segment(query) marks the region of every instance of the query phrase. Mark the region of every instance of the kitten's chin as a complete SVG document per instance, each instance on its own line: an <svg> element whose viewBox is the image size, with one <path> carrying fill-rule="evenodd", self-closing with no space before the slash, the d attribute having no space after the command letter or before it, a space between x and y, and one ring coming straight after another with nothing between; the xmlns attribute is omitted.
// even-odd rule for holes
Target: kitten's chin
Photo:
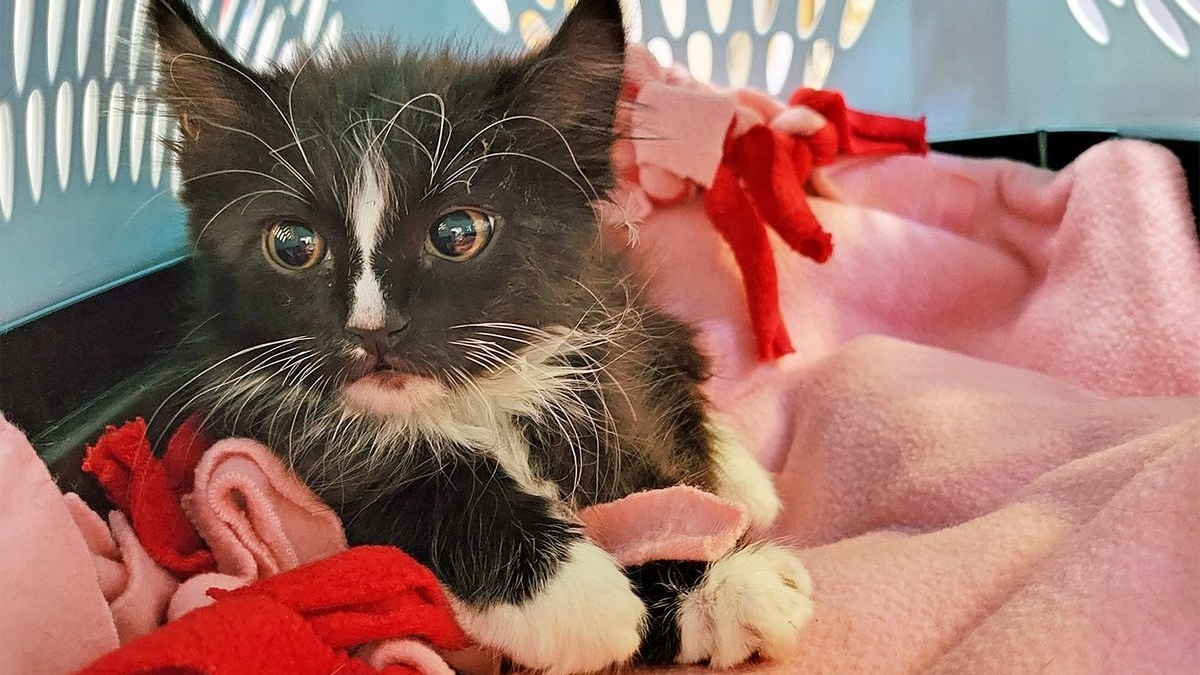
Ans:
<svg viewBox="0 0 1200 675"><path fill-rule="evenodd" d="M428 404L447 393L446 388L433 379L412 375L389 372L367 374L342 388L342 395L345 405L354 411L384 417L400 416L408 414L420 407Z"/></svg>

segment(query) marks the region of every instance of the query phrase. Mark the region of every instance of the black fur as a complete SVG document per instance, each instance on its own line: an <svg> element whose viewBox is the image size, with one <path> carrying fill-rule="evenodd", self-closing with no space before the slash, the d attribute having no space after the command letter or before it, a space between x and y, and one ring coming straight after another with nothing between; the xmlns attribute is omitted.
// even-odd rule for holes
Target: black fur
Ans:
<svg viewBox="0 0 1200 675"><path fill-rule="evenodd" d="M159 423L198 408L215 434L255 437L274 449L343 516L351 543L395 543L429 566L459 598L476 605L525 601L553 576L568 545L582 537L569 511L643 489L684 483L712 487L711 444L700 387L708 372L685 326L642 301L619 261L602 254L593 204L614 184L610 161L625 45L618 0L581 0L547 47L534 54L471 60L445 49L402 53L384 45L361 45L256 74L240 64L206 33L181 0L155 0L150 9L162 56L159 94L179 121L182 136L175 145L200 280L196 289L197 324L181 359L179 385L158 412ZM385 431L389 421L362 414L345 415L340 393L345 385L376 371L419 376L456 391L506 368L455 343L463 338L482 340L507 362L552 325L595 337L551 358L551 363L575 368L571 411L513 416L528 444L533 475L557 487L558 499L532 493L481 448ZM346 329L358 259L347 203L364 143L379 138L394 198L383 243L370 261L381 274L389 315L408 326L373 358L349 356L356 339ZM678 631L658 609L671 605L670 591L693 587L704 566L662 563L629 572L653 611L645 656L664 663L678 650ZM478 208L497 216L496 236L476 259L462 263L433 258L422 247L431 221L454 206ZM301 272L279 270L262 254L263 231L281 220L303 223L323 237L330 253L325 261ZM440 96L446 119L430 96L398 115L401 104L428 91ZM449 181L469 161L478 168ZM511 327L461 329L480 322Z"/></svg>
<svg viewBox="0 0 1200 675"><path fill-rule="evenodd" d="M672 664L680 651L681 638L678 625L675 620L681 596L699 585L707 568L707 564L695 561L652 561L641 565L629 568L625 571L633 583L635 591L644 602L648 610L647 628L638 657L640 661L649 664Z"/></svg>
<svg viewBox="0 0 1200 675"><path fill-rule="evenodd" d="M448 466L445 471L418 474L399 484L383 486L384 498L345 502L342 509L355 513L347 520L347 535L352 544L387 542L397 546L430 567L458 597L473 604L526 601L552 574L570 543L582 537L578 527L562 518L547 499L523 492L493 459L465 452L462 459Z"/></svg>

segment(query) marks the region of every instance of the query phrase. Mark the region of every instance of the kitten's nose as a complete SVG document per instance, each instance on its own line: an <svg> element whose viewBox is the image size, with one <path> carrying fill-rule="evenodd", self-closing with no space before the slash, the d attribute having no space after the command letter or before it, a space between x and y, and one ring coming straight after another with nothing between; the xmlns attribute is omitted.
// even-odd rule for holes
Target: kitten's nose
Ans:
<svg viewBox="0 0 1200 675"><path fill-rule="evenodd" d="M384 355L390 348L394 347L410 324L410 319L407 315L389 312L382 327L374 328L363 328L350 325L346 326L346 332L360 341L364 349L373 354L380 356Z"/></svg>

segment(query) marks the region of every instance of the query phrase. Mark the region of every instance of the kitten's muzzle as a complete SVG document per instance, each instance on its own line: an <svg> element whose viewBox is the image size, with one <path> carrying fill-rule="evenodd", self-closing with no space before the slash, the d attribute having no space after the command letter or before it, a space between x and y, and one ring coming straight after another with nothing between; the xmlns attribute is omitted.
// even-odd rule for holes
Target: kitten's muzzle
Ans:
<svg viewBox="0 0 1200 675"><path fill-rule="evenodd" d="M375 328L362 328L354 326L346 326L346 333L353 339L360 343L364 350L377 358L382 362L386 362L388 352L398 344L411 323L410 317L397 313L389 313L383 326Z"/></svg>

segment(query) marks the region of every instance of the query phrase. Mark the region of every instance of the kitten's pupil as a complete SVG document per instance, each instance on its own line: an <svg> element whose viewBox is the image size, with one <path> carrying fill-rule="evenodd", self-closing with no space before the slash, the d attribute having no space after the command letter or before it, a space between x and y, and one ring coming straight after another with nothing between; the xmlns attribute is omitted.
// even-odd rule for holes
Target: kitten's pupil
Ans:
<svg viewBox="0 0 1200 675"><path fill-rule="evenodd" d="M287 269L298 270L310 267L318 263L324 258L325 250L324 241L316 232L300 223L292 221L283 221L272 226L266 233L266 245L268 257L277 264Z"/></svg>
<svg viewBox="0 0 1200 675"><path fill-rule="evenodd" d="M476 209L460 209L445 214L438 219L430 229L427 246L434 255L454 261L463 261L471 258L481 252L491 238L495 220L489 215Z"/></svg>
<svg viewBox="0 0 1200 675"><path fill-rule="evenodd" d="M308 229L301 226L288 224L278 227L275 234L275 250L281 261L286 265L296 267L303 267L313 258L316 252L317 246L315 233Z"/></svg>

